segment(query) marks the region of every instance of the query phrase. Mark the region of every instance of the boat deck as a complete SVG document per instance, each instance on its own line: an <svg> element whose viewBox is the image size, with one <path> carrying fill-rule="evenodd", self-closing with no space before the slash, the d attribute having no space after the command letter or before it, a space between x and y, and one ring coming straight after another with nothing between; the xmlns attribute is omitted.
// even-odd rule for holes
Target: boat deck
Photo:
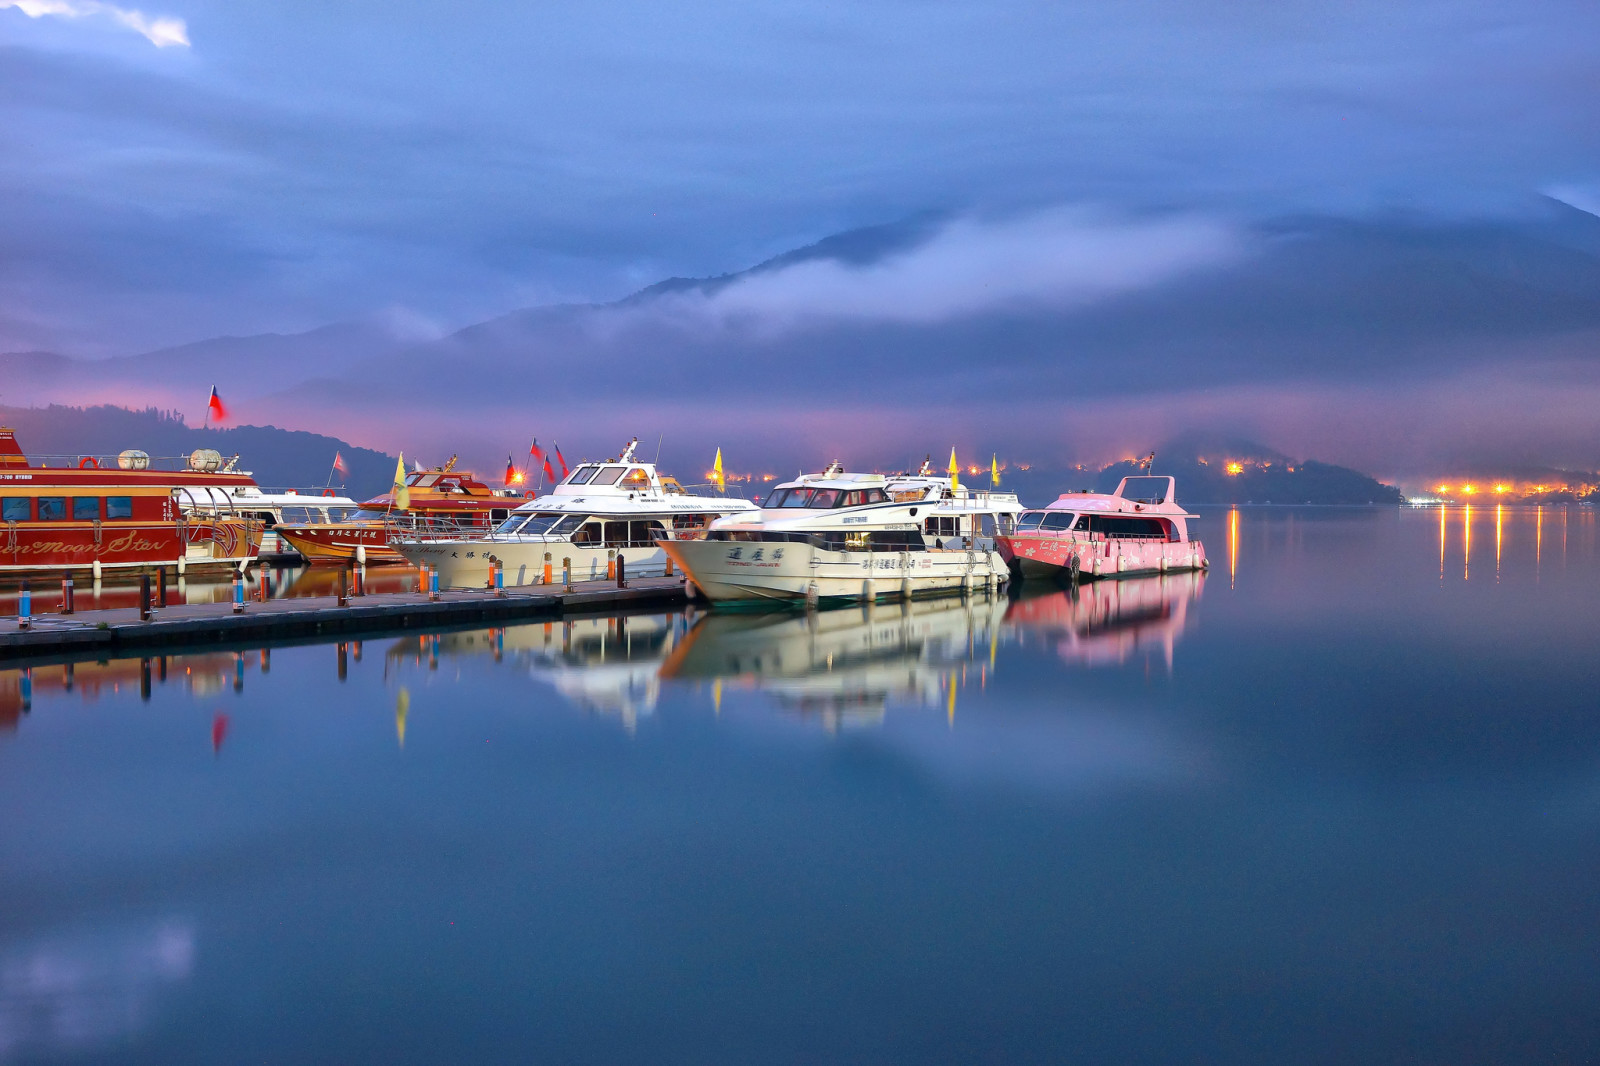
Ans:
<svg viewBox="0 0 1600 1066"><path fill-rule="evenodd" d="M577 582L569 594L559 585L507 589L502 596L486 590L442 590L435 601L422 592L373 594L350 598L348 606L340 607L336 596L247 601L243 613L234 614L232 603L174 605L154 611L151 621L140 621L138 607L32 615L30 629L20 630L16 616L0 618L0 662L8 666L26 665L25 660L70 655L126 655L145 649L230 645L255 641L369 634L424 627L498 624L608 612L634 607L673 606L687 601L683 578L633 578L624 589L612 581Z"/></svg>

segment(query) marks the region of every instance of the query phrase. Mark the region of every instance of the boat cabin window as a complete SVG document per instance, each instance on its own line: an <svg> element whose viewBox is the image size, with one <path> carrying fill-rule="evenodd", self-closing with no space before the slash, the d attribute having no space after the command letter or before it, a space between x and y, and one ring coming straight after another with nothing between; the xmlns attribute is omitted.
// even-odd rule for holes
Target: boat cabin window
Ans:
<svg viewBox="0 0 1600 1066"><path fill-rule="evenodd" d="M618 520L604 522L604 542L607 547L617 548L654 546L653 532L664 529L660 521L644 520L623 521Z"/></svg>
<svg viewBox="0 0 1600 1066"><path fill-rule="evenodd" d="M610 485L615 485L622 474L625 468L620 466L604 466L599 469L590 483L595 486Z"/></svg>
<svg viewBox="0 0 1600 1066"><path fill-rule="evenodd" d="M643 468L635 467L628 470L625 480L626 487L635 489L647 487L649 481L648 472Z"/></svg>
<svg viewBox="0 0 1600 1066"><path fill-rule="evenodd" d="M931 535L944 536L956 536L961 534L960 525L961 521L960 516L936 516L925 519L924 532Z"/></svg>
<svg viewBox="0 0 1600 1066"><path fill-rule="evenodd" d="M5 497L0 502L0 520L7 522L31 521L32 499L27 497Z"/></svg>
<svg viewBox="0 0 1600 1066"><path fill-rule="evenodd" d="M708 525L715 516L711 514L677 514L672 517L673 530L688 531L701 529Z"/></svg>
<svg viewBox="0 0 1600 1066"><path fill-rule="evenodd" d="M838 505L841 496L845 495L841 490L829 489L818 489L813 491L812 497L806 506L813 508L830 508Z"/></svg>
<svg viewBox="0 0 1600 1066"><path fill-rule="evenodd" d="M1169 539L1169 523L1157 518L1129 517L1087 514L1080 517L1075 529L1101 535L1107 539L1152 538Z"/></svg>
<svg viewBox="0 0 1600 1066"><path fill-rule="evenodd" d="M591 465L581 466L573 471L567 480L567 484L581 485L589 483L599 467Z"/></svg>
<svg viewBox="0 0 1600 1066"><path fill-rule="evenodd" d="M602 522L593 521L584 524L573 533L571 539L572 543L580 545L594 545L600 543L602 527Z"/></svg>
<svg viewBox="0 0 1600 1066"><path fill-rule="evenodd" d="M362 508L351 512L342 519L343 522L381 521L389 516L387 512Z"/></svg>
<svg viewBox="0 0 1600 1066"><path fill-rule="evenodd" d="M523 513L515 513L507 518L492 531L497 535L503 535L517 532L519 528L533 516Z"/></svg>
<svg viewBox="0 0 1600 1066"><path fill-rule="evenodd" d="M521 536L563 536L577 529L584 521L586 516L545 512L531 515L519 531Z"/></svg>
<svg viewBox="0 0 1600 1066"><path fill-rule="evenodd" d="M65 519L67 511L67 499L63 497L39 497L38 502L38 520L43 521L61 520Z"/></svg>
<svg viewBox="0 0 1600 1066"><path fill-rule="evenodd" d="M773 490L762 506L766 508L824 508L843 507L888 502L889 497L882 488L847 490L828 488L788 488Z"/></svg>
<svg viewBox="0 0 1600 1066"><path fill-rule="evenodd" d="M406 478L406 483L408 487L427 487L433 485L438 479L438 474L433 474L414 473Z"/></svg>
<svg viewBox="0 0 1600 1066"><path fill-rule="evenodd" d="M132 519L132 497L107 497L105 501L105 518L109 520Z"/></svg>

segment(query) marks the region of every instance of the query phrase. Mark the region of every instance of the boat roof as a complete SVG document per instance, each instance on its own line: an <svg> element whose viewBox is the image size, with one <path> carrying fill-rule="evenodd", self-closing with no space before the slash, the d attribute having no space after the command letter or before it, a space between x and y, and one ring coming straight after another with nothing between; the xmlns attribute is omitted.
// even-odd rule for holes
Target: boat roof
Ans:
<svg viewBox="0 0 1600 1066"><path fill-rule="evenodd" d="M1114 492L1109 494L1084 491L1063 493L1042 510L1152 514L1168 517L1194 518L1199 516L1187 512L1175 502L1175 478L1170 476L1141 475L1122 478Z"/></svg>

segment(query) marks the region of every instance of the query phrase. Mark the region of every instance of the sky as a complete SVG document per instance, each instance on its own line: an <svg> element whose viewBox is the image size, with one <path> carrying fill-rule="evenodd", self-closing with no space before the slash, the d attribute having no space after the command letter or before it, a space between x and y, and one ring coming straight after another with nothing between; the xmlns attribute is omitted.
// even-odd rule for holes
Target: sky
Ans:
<svg viewBox="0 0 1600 1066"><path fill-rule="evenodd" d="M403 346L453 344L453 332L531 308L614 301L663 280L732 274L841 233L886 226L891 237L651 300L652 331L637 332L638 307L586 323L574 352L653 362L644 378L677 397L684 414L756 440L748 409L781 388L798 433L840 411L818 384L760 372L735 389L721 369L783 355L828 368L867 367L912 386L853 400L841 444L871 448L857 412L878 412L886 433L915 433L933 398L972 446L1109 452L1187 420L1276 434L1275 446L1317 448L1373 469L1443 463L1492 446L1449 426L1483 426L1521 459L1600 465L1600 439L1579 411L1599 395L1595 212L1600 210L1600 6L1571 0L1356 2L854 3L603 2L580 4L160 1L147 8L89 0L0 0L0 351L117 357L203 340L362 322ZM503 344L487 374L570 375L539 331ZM261 410L322 415L293 381L276 381ZM1013 411L1037 423L1074 415L1075 432L1020 434ZM395 447L377 414L360 422L365 443ZM443 420L468 435L474 415L464 409Z"/></svg>

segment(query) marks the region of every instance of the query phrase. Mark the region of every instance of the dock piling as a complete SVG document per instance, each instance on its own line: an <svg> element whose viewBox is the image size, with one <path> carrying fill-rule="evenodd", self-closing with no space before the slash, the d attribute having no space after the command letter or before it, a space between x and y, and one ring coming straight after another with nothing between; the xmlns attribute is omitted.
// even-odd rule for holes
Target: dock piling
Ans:
<svg viewBox="0 0 1600 1066"><path fill-rule="evenodd" d="M152 614L151 582L149 573L142 573L140 577L140 621L147 622L151 620Z"/></svg>
<svg viewBox="0 0 1600 1066"><path fill-rule="evenodd" d="M62 580L62 601L61 614L70 615L74 613L74 598L75 586L74 579L69 575Z"/></svg>
<svg viewBox="0 0 1600 1066"><path fill-rule="evenodd" d="M243 574L236 572L233 579L233 614L243 614L245 609Z"/></svg>
<svg viewBox="0 0 1600 1066"><path fill-rule="evenodd" d="M23 581L19 590L18 607L18 630L27 630L31 628L31 594L28 581Z"/></svg>

